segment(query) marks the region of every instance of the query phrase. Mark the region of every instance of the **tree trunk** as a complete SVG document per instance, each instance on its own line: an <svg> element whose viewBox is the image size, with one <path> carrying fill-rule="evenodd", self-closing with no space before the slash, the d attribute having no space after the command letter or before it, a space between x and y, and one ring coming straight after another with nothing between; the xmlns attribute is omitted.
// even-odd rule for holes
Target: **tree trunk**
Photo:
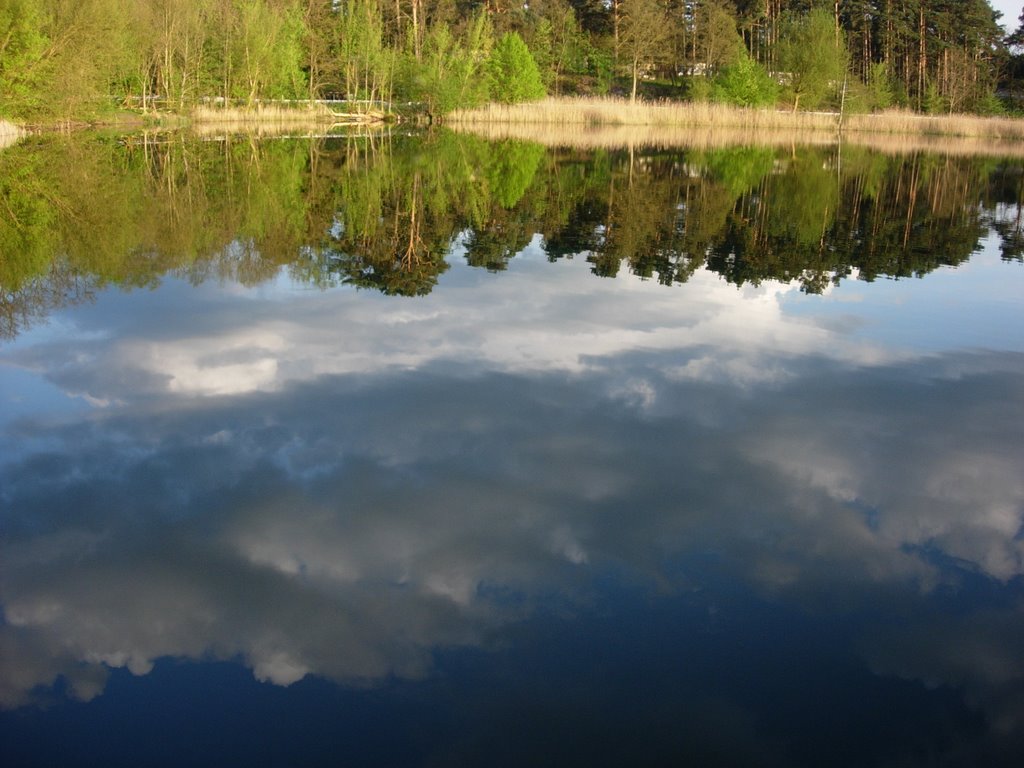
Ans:
<svg viewBox="0 0 1024 768"><path fill-rule="evenodd" d="M418 7L420 0L412 0L411 4L412 10L413 39L414 49L414 54L417 61L421 61L421 50Z"/></svg>

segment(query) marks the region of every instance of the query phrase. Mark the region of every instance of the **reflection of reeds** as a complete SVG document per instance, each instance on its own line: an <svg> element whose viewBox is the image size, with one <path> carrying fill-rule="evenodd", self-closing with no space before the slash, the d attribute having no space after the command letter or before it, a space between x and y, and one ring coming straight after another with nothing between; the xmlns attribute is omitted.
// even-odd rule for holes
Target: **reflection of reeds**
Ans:
<svg viewBox="0 0 1024 768"><path fill-rule="evenodd" d="M742 145L785 146L792 144L833 144L836 139L834 134L811 130L801 131L758 130L728 127L718 128L683 128L679 126L574 124L496 123L459 123L449 126L457 131L470 133L492 140L517 139L531 141L549 146L561 146L585 149L612 149L631 146L661 148L681 147L698 149Z"/></svg>
<svg viewBox="0 0 1024 768"><path fill-rule="evenodd" d="M8 146L16 142L22 134L21 130L13 124L4 120L0 119L0 148Z"/></svg>
<svg viewBox="0 0 1024 768"><path fill-rule="evenodd" d="M189 126L189 133L203 139L218 138L239 135L270 139L319 139L334 136L359 137L368 135L375 136L391 131L390 127L384 123L282 123L226 122L194 123Z"/></svg>
<svg viewBox="0 0 1024 768"><path fill-rule="evenodd" d="M594 125L664 127L705 127L741 129L752 131L839 131L839 115L835 113L778 111L767 109L750 109L703 102L630 102L621 98L550 98L537 102L512 105L491 104L474 110L456 110L446 118L451 125L483 123L529 123L551 125ZM904 111L890 111L881 113L844 116L842 130L849 134L862 133L925 136L951 136L1024 141L1024 120L1005 118L987 118L965 115L926 116Z"/></svg>
<svg viewBox="0 0 1024 768"><path fill-rule="evenodd" d="M265 130L282 126L311 125L317 126L339 124L361 124L379 122L384 118L382 113L374 112L338 114L322 103L311 102L288 106L269 104L260 104L244 108L228 106L221 107L201 106L195 108L190 115L193 125L200 126L215 124L223 128L227 126L237 126L247 131L253 125Z"/></svg>
<svg viewBox="0 0 1024 768"><path fill-rule="evenodd" d="M551 124L529 123L462 123L449 126L459 132L470 133L491 140L516 139L530 141L553 147L569 147L581 149L611 149L631 147L709 149L733 146L749 146L834 145L840 140L836 133L810 130L749 129L728 127L690 127L674 126ZM843 143L870 147L884 153L897 154L925 151L949 155L1013 157L1024 157L1024 143L1019 141L943 136L849 133L842 136Z"/></svg>

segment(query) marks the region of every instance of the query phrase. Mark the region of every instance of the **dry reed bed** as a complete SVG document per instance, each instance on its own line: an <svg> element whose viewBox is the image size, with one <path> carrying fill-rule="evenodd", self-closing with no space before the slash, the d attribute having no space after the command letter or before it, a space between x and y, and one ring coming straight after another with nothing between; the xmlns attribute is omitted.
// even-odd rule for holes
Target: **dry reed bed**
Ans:
<svg viewBox="0 0 1024 768"><path fill-rule="evenodd" d="M451 126L481 123L571 125L617 125L624 126L737 128L752 131L838 131L839 114L823 112L798 112L743 108L703 102L632 102L614 98L550 98L541 101L514 105L491 104L474 110L456 110L445 119ZM964 115L925 116L903 111L890 111L881 113L845 116L842 124L843 132L929 136L951 136L1024 141L1024 120L1005 118L987 118Z"/></svg>
<svg viewBox="0 0 1024 768"><path fill-rule="evenodd" d="M741 146L787 147L798 145L830 146L839 143L839 136L833 131L756 129L706 126L691 128L676 126L610 125L514 123L464 123L451 126L456 132L469 133L490 140L512 139L530 141L552 147L567 147L587 150L638 147L665 149L677 148L702 150ZM842 136L843 144L863 146L888 154L904 154L923 151L951 155L1003 157L1024 157L1024 142L960 137L853 133Z"/></svg>

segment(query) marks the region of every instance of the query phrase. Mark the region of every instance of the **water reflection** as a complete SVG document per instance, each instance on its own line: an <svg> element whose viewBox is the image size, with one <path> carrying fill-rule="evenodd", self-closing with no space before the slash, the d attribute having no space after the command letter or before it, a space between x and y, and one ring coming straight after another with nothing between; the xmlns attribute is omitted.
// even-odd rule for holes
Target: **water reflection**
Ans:
<svg viewBox="0 0 1024 768"><path fill-rule="evenodd" d="M1021 712L1021 498L1019 425L1024 414L1024 359L954 355L897 369L883 366L853 375L847 367L813 359L792 366L793 381L752 394L718 383L679 382L643 357L607 362L643 374L650 392L622 395L610 371L575 378L424 371L387 376L322 377L272 393L212 400L176 410L133 408L58 425L22 424L18 431L51 446L4 465L3 704L21 705L61 674L80 700L98 695L110 666L145 674L159 657L242 658L258 678L287 685L310 673L345 682L426 675L436 648L482 644L550 602L583 614L607 575L668 594L712 591L706 609L728 599L713 592L723 578L792 610L858 619L851 647L879 672L962 688L995 719L1016 730ZM978 577L1013 587L954 597Z"/></svg>
<svg viewBox="0 0 1024 768"><path fill-rule="evenodd" d="M919 752L1010 762L1024 735L1024 557L1020 427L1024 420L1024 342L997 334L1019 316L1021 269L1000 262L1015 226L1015 170L961 160L845 158L840 173L827 154L577 155L439 138L426 155L372 146L214 144L107 149L130 164L116 177L143 190L133 214L106 214L136 229L98 252L85 244L95 231L48 220L49 260L17 266L22 288L56 285L91 304L50 303L51 325L25 330L0 353L0 543L0 705L9 709L70 698L104 708L133 699L123 671L169 685L168 658L242 663L252 676L229 684L241 691L255 678L288 688L298 709L331 699L310 677L401 694L379 706L396 730L411 710L435 725L430 757L467 763L552 757L592 764L679 757L743 764L922 762ZM842 276L928 273L944 262L962 265L918 281L851 283ZM13 754L16 731L46 719L0 720ZM248 193L280 165L292 183ZM199 188L167 182L203 170ZM146 210L156 181L168 197ZM342 282L380 291L326 290ZM645 275L686 284L671 291Z"/></svg>
<svg viewBox="0 0 1024 768"><path fill-rule="evenodd" d="M428 137L368 137L303 141L196 141L184 137L113 140L49 139L22 143L0 154L0 248L4 291L1 332L9 337L57 307L88 298L102 286L149 287L168 273L192 280L233 279L250 286L271 279L286 264L294 278L322 286L344 283L400 295L424 295L434 288L453 244L461 242L467 263L498 272L537 235L550 259L583 255L598 275L611 276L623 269L667 284L684 282L705 266L738 286L770 279L799 282L806 291L819 292L846 277L917 276L968 260L990 228L999 234L1004 259L1024 258L1020 207L1022 176L1020 162L930 155L881 155L862 148L731 148L677 153L545 151L539 144L509 140L498 144L442 133ZM999 203L1015 206L1006 216L992 215Z"/></svg>

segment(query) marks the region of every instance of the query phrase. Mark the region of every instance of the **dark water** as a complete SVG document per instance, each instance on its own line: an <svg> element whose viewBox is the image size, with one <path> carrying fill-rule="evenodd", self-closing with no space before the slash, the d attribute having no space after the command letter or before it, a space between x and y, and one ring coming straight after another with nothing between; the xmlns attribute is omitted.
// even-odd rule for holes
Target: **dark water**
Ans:
<svg viewBox="0 0 1024 768"><path fill-rule="evenodd" d="M1024 753L1024 287L1021 162L811 148L589 153L439 136L289 141L94 138L38 141L0 151L0 602L0 757L5 765L1019 765Z"/></svg>

